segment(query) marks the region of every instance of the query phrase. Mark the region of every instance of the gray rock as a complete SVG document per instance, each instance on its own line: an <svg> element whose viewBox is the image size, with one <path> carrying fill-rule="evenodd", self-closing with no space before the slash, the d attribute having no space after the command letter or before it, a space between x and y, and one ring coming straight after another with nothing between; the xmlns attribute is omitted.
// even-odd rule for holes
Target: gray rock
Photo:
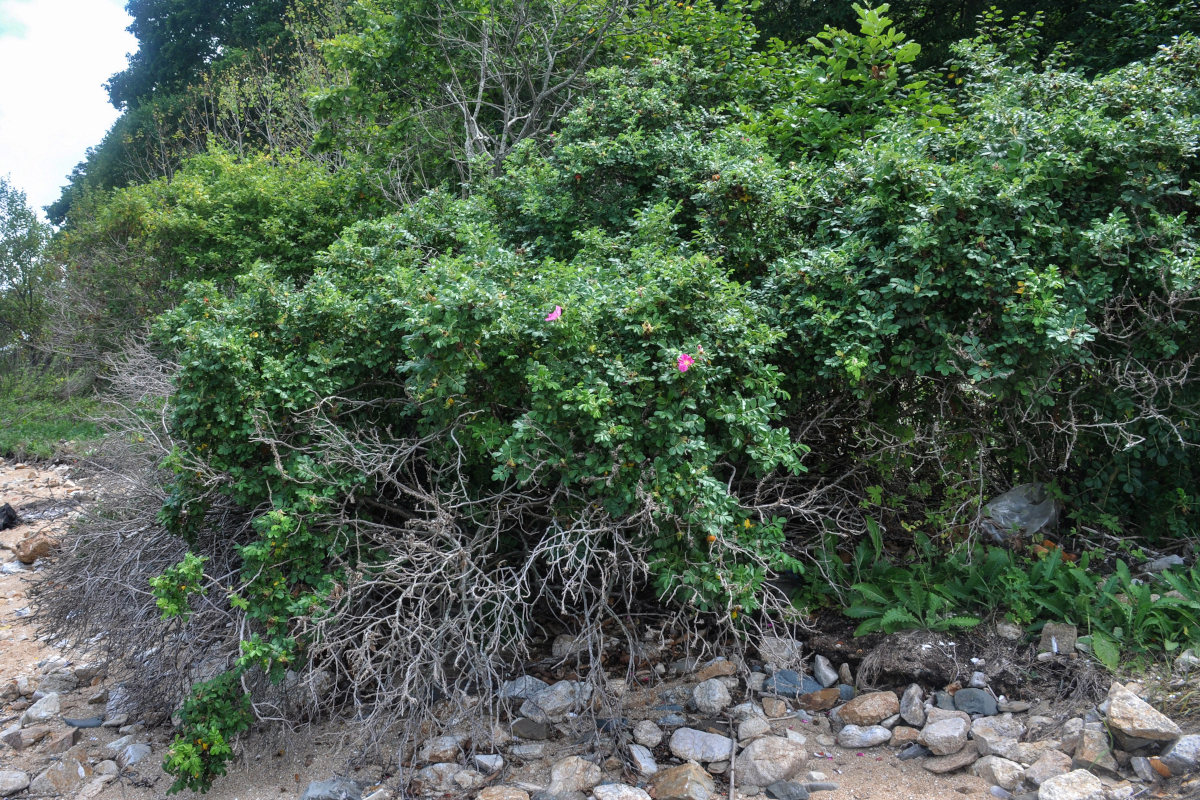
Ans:
<svg viewBox="0 0 1200 800"><path fill-rule="evenodd" d="M739 741L744 741L758 737L770 733L772 729L770 724L765 718L758 716L750 717L741 722L738 727L738 737Z"/></svg>
<svg viewBox="0 0 1200 800"><path fill-rule="evenodd" d="M766 786L765 789L767 796L776 800L809 800L810 794L808 790L804 785L797 783L780 781Z"/></svg>
<svg viewBox="0 0 1200 800"><path fill-rule="evenodd" d="M454 781L455 786L463 790L463 792L469 792L473 789L477 789L482 786L487 782L487 776L478 771L471 769L461 769L455 772Z"/></svg>
<svg viewBox="0 0 1200 800"><path fill-rule="evenodd" d="M676 728L686 726L688 721L687 718L680 713L670 713L658 719L658 725L669 728Z"/></svg>
<svg viewBox="0 0 1200 800"><path fill-rule="evenodd" d="M983 671L973 671L969 680L969 687L981 689L985 689L988 685L988 676Z"/></svg>
<svg viewBox="0 0 1200 800"><path fill-rule="evenodd" d="M532 695L521 706L519 711L522 715L539 722L552 722L564 718L568 713L581 711L592 697L593 687L588 682L560 681Z"/></svg>
<svg viewBox="0 0 1200 800"><path fill-rule="evenodd" d="M1072 760L1070 756L1057 750L1047 750L1030 766L1026 768L1023 776L1025 781L1036 787L1047 781L1051 778L1069 773L1072 768Z"/></svg>
<svg viewBox="0 0 1200 800"><path fill-rule="evenodd" d="M67 755L58 762L52 765L41 773L30 782L29 790L32 795L58 795L73 796L76 791L92 773L89 767L73 756Z"/></svg>
<svg viewBox="0 0 1200 800"><path fill-rule="evenodd" d="M635 770L642 776L650 776L656 774L659 768L650 750L646 747L640 744L633 744L629 746L629 752L630 760Z"/></svg>
<svg viewBox="0 0 1200 800"><path fill-rule="evenodd" d="M781 667L800 662L802 654L802 644L794 639L772 636L764 636L758 647L759 654L764 662Z"/></svg>
<svg viewBox="0 0 1200 800"><path fill-rule="evenodd" d="M839 666L838 674L840 683L852 686L856 685L855 684L854 678L848 663L844 662Z"/></svg>
<svg viewBox="0 0 1200 800"><path fill-rule="evenodd" d="M668 671L674 675L679 675L694 672L699 664L698 658L693 657L688 658L679 659L671 663L670 667Z"/></svg>
<svg viewBox="0 0 1200 800"><path fill-rule="evenodd" d="M127 746L136 742L135 735L126 735L114 740L103 747L107 754L115 758L116 755Z"/></svg>
<svg viewBox="0 0 1200 800"><path fill-rule="evenodd" d="M965 712L951 709L951 711L934 706L925 710L927 714L926 721L927 725L947 719L957 718L963 720L969 727L972 723L971 716Z"/></svg>
<svg viewBox="0 0 1200 800"><path fill-rule="evenodd" d="M73 670L60 667L49 671L38 680L38 690L46 694L55 693L63 693L75 690L78 686L78 680Z"/></svg>
<svg viewBox="0 0 1200 800"><path fill-rule="evenodd" d="M1026 731L1025 725L1013 717L1011 713L998 716L977 718L971 723L970 730L971 737L977 741L980 755L999 754L1001 747L999 742L1007 740L1019 741Z"/></svg>
<svg viewBox="0 0 1200 800"><path fill-rule="evenodd" d="M459 787L454 779L463 768L455 764L441 763L421 768L413 773L410 785L413 792L417 794L439 794L458 791Z"/></svg>
<svg viewBox="0 0 1200 800"><path fill-rule="evenodd" d="M8 797L27 788L30 784L30 776L25 772L18 770L4 770L0 772L0 797Z"/></svg>
<svg viewBox="0 0 1200 800"><path fill-rule="evenodd" d="M469 791L480 787L486 782L487 778L486 776L473 769L461 769L453 775L453 783L459 790Z"/></svg>
<svg viewBox="0 0 1200 800"><path fill-rule="evenodd" d="M1103 797L1103 784L1096 776L1085 770L1076 770L1069 773L1051 778L1041 784L1038 791L1038 800L1091 800Z"/></svg>
<svg viewBox="0 0 1200 800"><path fill-rule="evenodd" d="M578 791L587 792L599 783L603 776L599 766L578 756L570 756L559 761L552 766L550 773L550 784L547 791L555 795Z"/></svg>
<svg viewBox="0 0 1200 800"><path fill-rule="evenodd" d="M637 743L647 748L655 748L662 740L664 735L662 731L654 722L648 720L644 720L639 722L634 726L633 731L634 738Z"/></svg>
<svg viewBox="0 0 1200 800"><path fill-rule="evenodd" d="M761 706L753 702L745 702L729 708L729 714L736 720L740 722L753 717L760 717L764 716L764 712Z"/></svg>
<svg viewBox="0 0 1200 800"><path fill-rule="evenodd" d="M838 685L839 697L842 702L847 702L855 698L856 692L854 686L843 683Z"/></svg>
<svg viewBox="0 0 1200 800"><path fill-rule="evenodd" d="M1170 741L1183 734L1177 724L1153 708L1131 691L1116 681L1111 686L1106 702L1107 706L1106 714L1109 726L1129 736L1157 741Z"/></svg>
<svg viewBox="0 0 1200 800"><path fill-rule="evenodd" d="M342 777L335 777L327 780L310 783L301 797L301 800L360 800L362 788L356 781Z"/></svg>
<svg viewBox="0 0 1200 800"><path fill-rule="evenodd" d="M1074 651L1078 635L1077 627L1069 624L1052 622L1045 624L1042 630L1041 637L1038 648L1039 653L1069 654Z"/></svg>
<svg viewBox="0 0 1200 800"><path fill-rule="evenodd" d="M130 768L146 758L151 752L151 747L145 743L134 743L128 745L122 749L115 759L116 763L122 770Z"/></svg>
<svg viewBox="0 0 1200 800"><path fill-rule="evenodd" d="M512 724L511 729L513 735L522 739L533 740L545 740L550 736L551 730L550 726L545 722L537 721L526 717L522 717L515 720Z"/></svg>
<svg viewBox="0 0 1200 800"><path fill-rule="evenodd" d="M24 711L20 718L20 725L25 726L30 724L50 721L59 715L61 708L60 699L58 693L49 693Z"/></svg>
<svg viewBox="0 0 1200 800"><path fill-rule="evenodd" d="M732 702L732 697L723 682L718 677L701 682L693 689L692 700L699 712L706 715L712 715L718 713L728 707Z"/></svg>
<svg viewBox="0 0 1200 800"><path fill-rule="evenodd" d="M911 760L932 755L929 749L918 743L912 743L905 747L897 753L897 759L903 761Z"/></svg>
<svg viewBox="0 0 1200 800"><path fill-rule="evenodd" d="M490 774L498 772L504 768L505 764L503 756L496 754L476 754L473 760L476 768L480 771L486 774Z"/></svg>
<svg viewBox="0 0 1200 800"><path fill-rule="evenodd" d="M958 752L943 756L932 756L925 759L922 763L923 768L936 774L943 774L967 767L974 763L980 757L973 742L969 742Z"/></svg>
<svg viewBox="0 0 1200 800"><path fill-rule="evenodd" d="M548 687L547 683L533 676L524 675L503 684L499 693L500 700L527 700Z"/></svg>
<svg viewBox="0 0 1200 800"><path fill-rule="evenodd" d="M594 787L592 793L596 800L651 800L650 795L643 789L623 784L602 784Z"/></svg>
<svg viewBox="0 0 1200 800"><path fill-rule="evenodd" d="M1025 765L1031 765L1037 762L1047 752L1054 750L1061 750L1059 743L1053 740L1035 742L1025 742L1015 743L1008 751L997 751L996 754Z"/></svg>
<svg viewBox="0 0 1200 800"><path fill-rule="evenodd" d="M813 668L813 674L815 679L822 684L823 687L829 687L833 686L839 682L839 676L837 671L833 667L829 660L824 655L816 655L814 659Z"/></svg>
<svg viewBox="0 0 1200 800"><path fill-rule="evenodd" d="M709 762L728 760L733 750L734 744L733 740L723 735L704 732L686 727L678 729L672 734L669 745L672 754L684 761Z"/></svg>
<svg viewBox="0 0 1200 800"><path fill-rule="evenodd" d="M1183 673L1187 673L1200 668L1200 657L1193 648L1187 648L1176 659L1174 663L1175 669Z"/></svg>
<svg viewBox="0 0 1200 800"><path fill-rule="evenodd" d="M992 716L998 713L997 703L994 697L986 690L975 688L962 688L953 697L955 709L974 715Z"/></svg>
<svg viewBox="0 0 1200 800"><path fill-rule="evenodd" d="M441 763L456 762L468 737L460 735L437 736L425 742L418 752L417 758L419 763Z"/></svg>
<svg viewBox="0 0 1200 800"><path fill-rule="evenodd" d="M926 723L926 713L923 705L924 693L918 684L912 683L904 692L900 700L900 715L908 725L919 728Z"/></svg>
<svg viewBox="0 0 1200 800"><path fill-rule="evenodd" d="M873 747L887 743L891 737L891 730L881 725L875 725L864 727L848 724L838 732L836 740L839 746L851 749Z"/></svg>
<svg viewBox="0 0 1200 800"><path fill-rule="evenodd" d="M1131 758L1130 765L1139 779L1144 782L1153 784L1159 782L1164 779L1152 765L1150 759L1146 757L1139 756Z"/></svg>
<svg viewBox="0 0 1200 800"><path fill-rule="evenodd" d="M939 690L934 693L933 698L934 706L939 709L955 711L954 696L944 690Z"/></svg>
<svg viewBox="0 0 1200 800"><path fill-rule="evenodd" d="M1182 776L1200 770L1200 735L1193 734L1183 736L1161 753L1160 760L1170 769L1173 776Z"/></svg>
<svg viewBox="0 0 1200 800"><path fill-rule="evenodd" d="M1023 745L1016 740L1000 737L979 737L973 739L981 756L986 755L995 755L1024 764L1032 763L1027 753L1023 757L1021 753ZM1035 760L1041 754L1040 750L1033 758Z"/></svg>
<svg viewBox="0 0 1200 800"><path fill-rule="evenodd" d="M1143 565L1141 569L1143 573L1156 573L1165 571L1174 567L1180 567L1185 566L1185 562L1183 558L1177 554L1171 554L1150 561Z"/></svg>
<svg viewBox="0 0 1200 800"><path fill-rule="evenodd" d="M1022 639L1024 635L1024 630L1020 626L1010 622L1004 621L996 624L995 629L997 635L1005 640L1016 641Z"/></svg>
<svg viewBox="0 0 1200 800"><path fill-rule="evenodd" d="M544 757L550 747L544 742L535 742L533 743L519 744L511 746L508 751L509 755L513 757L528 760L535 760Z"/></svg>
<svg viewBox="0 0 1200 800"><path fill-rule="evenodd" d="M967 740L968 724L959 718L951 718L928 724L923 728L918 739L919 743L929 748L932 753L937 756L944 756L953 754L962 750Z"/></svg>
<svg viewBox="0 0 1200 800"><path fill-rule="evenodd" d="M1119 773L1108 735L1101 723L1086 723L1074 752L1073 765L1078 769L1083 769L1100 774L1115 776Z"/></svg>
<svg viewBox="0 0 1200 800"><path fill-rule="evenodd" d="M798 672L788 669L780 669L764 681L763 688L764 693L794 698L804 694L809 694L820 690L824 688L820 683L808 676L801 676Z"/></svg>
<svg viewBox="0 0 1200 800"><path fill-rule="evenodd" d="M735 777L739 785L767 786L778 781L787 781L804 769L808 754L803 745L782 737L768 736L757 739L745 748L738 756L735 771Z"/></svg>
<svg viewBox="0 0 1200 800"><path fill-rule="evenodd" d="M1084 722L1082 718L1074 717L1066 721L1062 726L1059 733L1060 744L1059 749L1067 753L1073 753L1077 747L1084 727Z"/></svg>
<svg viewBox="0 0 1200 800"><path fill-rule="evenodd" d="M972 766L972 773L985 780L990 784L999 786L1010 791L1016 788L1020 783L1023 777L1024 769L1020 764L997 756L989 755L981 758Z"/></svg>

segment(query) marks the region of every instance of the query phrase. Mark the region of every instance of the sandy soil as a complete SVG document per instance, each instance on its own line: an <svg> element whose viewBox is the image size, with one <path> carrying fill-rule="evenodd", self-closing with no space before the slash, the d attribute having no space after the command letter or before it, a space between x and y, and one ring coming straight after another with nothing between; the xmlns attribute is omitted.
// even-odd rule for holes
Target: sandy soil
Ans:
<svg viewBox="0 0 1200 800"><path fill-rule="evenodd" d="M60 642L48 643L26 622L28 585L38 579L39 568L20 569L13 550L22 539L40 533L60 534L73 517L70 506L90 500L86 487L74 485L66 468L30 467L0 462L0 504L9 503L18 511L43 509L44 515L0 533L0 670L0 691L21 674L34 680L47 659L58 658L78 664L84 659ZM309 782L342 774L370 784L393 771L394 753L386 750L380 758L351 767L350 754L337 752L345 730L337 723L327 723L287 732L275 725L255 732L240 744L241 755L225 778L206 796L218 800L258 800L299 797ZM821 771L840 786L836 791L814 795L821 800L956 800L990 797L985 781L965 773L937 777L913 761L901 762L887 746L858 752L817 745L811 731L800 730L810 736L810 749L825 754L812 756L808 769ZM165 797L171 781L160 765L172 732L166 727L143 732L135 729L133 734L153 747L152 755L105 785L92 777L77 796L114 800L148 800ZM547 763L568 755L584 753L583 745L557 744L553 757L530 764L511 764L495 783L537 788L548 783ZM0 769L24 769L33 776L55 760L37 745L18 753L0 744ZM98 678L90 685L64 695L63 716L90 717L103 712L103 704L87 702L105 688L106 679ZM122 734L106 727L81 730L81 741L93 765L108 757L102 748ZM630 718L649 716L648 706L656 702L651 692L633 692L627 699ZM7 693L0 714L3 728L13 724L28 702ZM393 775L383 784L386 796L401 797ZM68 730L61 721L54 721L54 735Z"/></svg>

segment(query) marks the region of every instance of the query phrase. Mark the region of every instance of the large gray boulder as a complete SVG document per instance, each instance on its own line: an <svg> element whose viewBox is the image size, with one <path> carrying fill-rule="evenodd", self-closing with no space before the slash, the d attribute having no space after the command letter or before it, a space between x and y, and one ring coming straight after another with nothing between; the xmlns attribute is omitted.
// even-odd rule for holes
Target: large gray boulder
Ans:
<svg viewBox="0 0 1200 800"><path fill-rule="evenodd" d="M670 752L682 761L693 761L705 763L729 760L732 754L734 745L733 740L726 736L701 731L686 727L677 729L672 735L669 744Z"/></svg>

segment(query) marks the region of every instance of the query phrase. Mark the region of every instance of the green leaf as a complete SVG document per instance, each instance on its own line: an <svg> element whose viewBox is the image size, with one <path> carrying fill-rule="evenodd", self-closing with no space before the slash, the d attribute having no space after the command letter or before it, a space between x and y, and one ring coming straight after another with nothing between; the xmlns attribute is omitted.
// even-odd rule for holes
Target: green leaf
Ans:
<svg viewBox="0 0 1200 800"><path fill-rule="evenodd" d="M921 628L920 620L911 613L905 609L894 607L887 610L881 619L881 627L887 632L893 632L896 630L914 628Z"/></svg>
<svg viewBox="0 0 1200 800"><path fill-rule="evenodd" d="M883 610L877 607L859 604L855 604L845 608L842 613L846 616L855 619L863 619L882 616Z"/></svg>
<svg viewBox="0 0 1200 800"><path fill-rule="evenodd" d="M851 587L851 591L859 594L868 599L883 605L889 605L892 601L882 591L872 584L866 583L856 583Z"/></svg>
<svg viewBox="0 0 1200 800"><path fill-rule="evenodd" d="M1096 630L1092 635L1092 650L1097 659L1111 672L1116 672L1120 662L1120 650L1118 644L1107 635Z"/></svg>

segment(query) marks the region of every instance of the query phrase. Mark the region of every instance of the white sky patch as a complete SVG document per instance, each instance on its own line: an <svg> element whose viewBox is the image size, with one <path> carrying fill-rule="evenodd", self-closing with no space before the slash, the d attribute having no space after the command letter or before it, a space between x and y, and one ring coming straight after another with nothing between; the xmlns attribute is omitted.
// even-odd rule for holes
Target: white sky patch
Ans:
<svg viewBox="0 0 1200 800"><path fill-rule="evenodd" d="M85 158L87 148L98 144L119 114L109 102L104 82L127 65L126 56L137 50L137 40L124 29L132 22L124 9L124 0L0 0L0 175L10 175L13 184L25 191L31 206L38 210L57 200L72 168Z"/></svg>

